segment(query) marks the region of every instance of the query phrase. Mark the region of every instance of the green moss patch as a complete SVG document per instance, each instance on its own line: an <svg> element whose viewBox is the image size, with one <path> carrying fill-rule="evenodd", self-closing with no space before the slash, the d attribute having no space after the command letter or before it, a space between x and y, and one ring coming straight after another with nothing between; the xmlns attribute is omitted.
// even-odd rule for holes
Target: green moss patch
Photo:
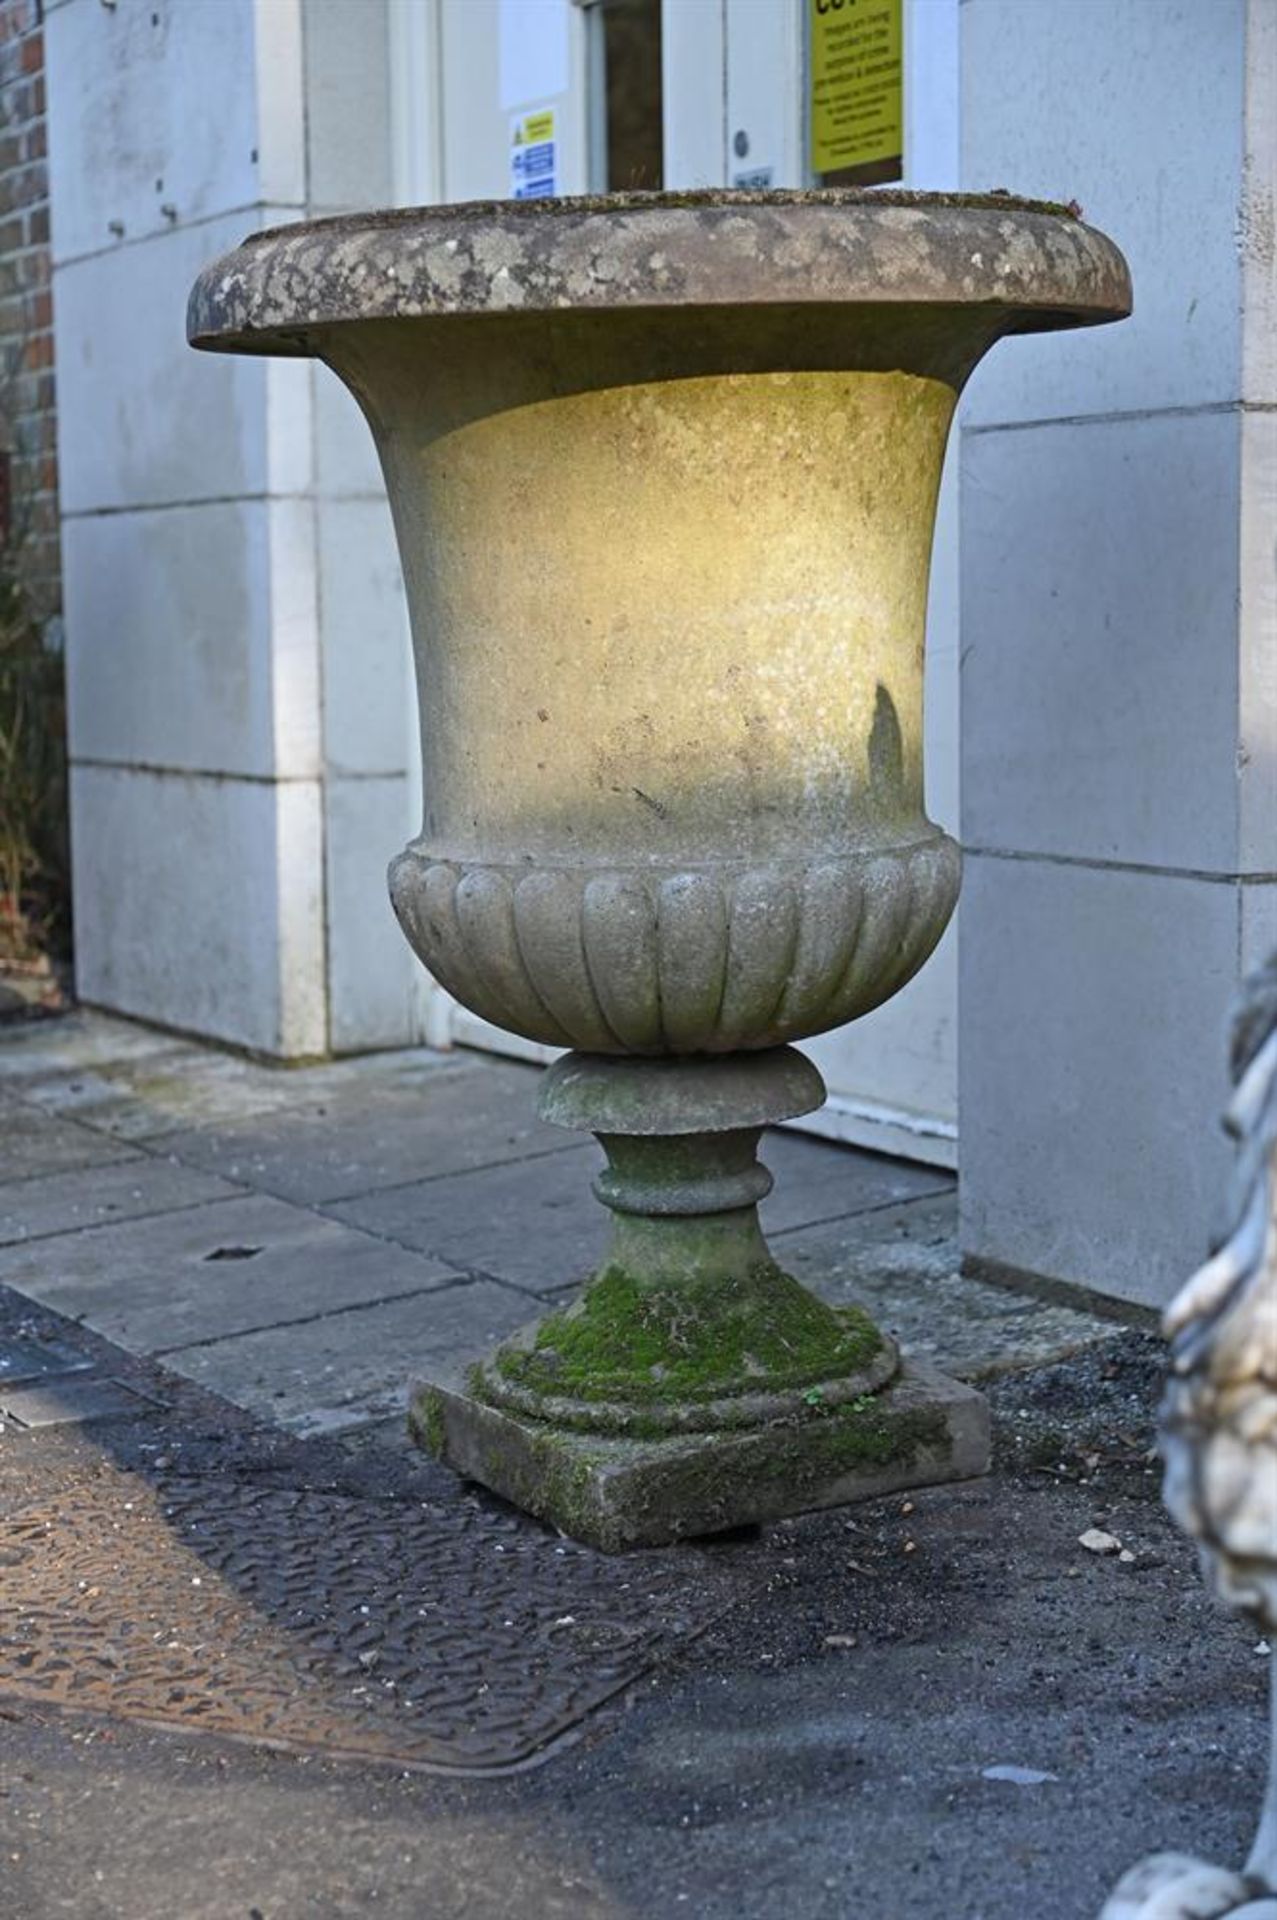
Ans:
<svg viewBox="0 0 1277 1920"><path fill-rule="evenodd" d="M778 1391L845 1377L866 1365L882 1349L881 1335L860 1308L835 1312L775 1266L761 1264L740 1275L690 1276L667 1284L643 1285L615 1264L604 1268L581 1301L542 1322L531 1348L503 1347L494 1364L505 1379L537 1392L580 1399L642 1405L675 1400L705 1401L760 1390Z"/></svg>
<svg viewBox="0 0 1277 1920"><path fill-rule="evenodd" d="M929 1410L897 1410L888 1396L874 1396L833 1411L819 1432L783 1437L757 1465L766 1477L798 1487L836 1477L857 1468L911 1464L924 1450L943 1454L949 1443L944 1415Z"/></svg>
<svg viewBox="0 0 1277 1920"><path fill-rule="evenodd" d="M409 1406L409 1429L416 1442L435 1459L442 1459L446 1442L444 1401L441 1393L435 1388L424 1388Z"/></svg>

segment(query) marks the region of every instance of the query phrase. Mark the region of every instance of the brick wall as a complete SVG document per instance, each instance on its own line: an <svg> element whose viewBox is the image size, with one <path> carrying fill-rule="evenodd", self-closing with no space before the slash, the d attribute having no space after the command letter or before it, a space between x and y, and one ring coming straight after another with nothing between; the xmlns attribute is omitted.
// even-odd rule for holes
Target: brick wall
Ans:
<svg viewBox="0 0 1277 1920"><path fill-rule="evenodd" d="M53 362L43 18L43 0L0 0L0 538L12 546L30 593L32 610L43 624L57 616L61 605L56 462L56 394Z"/></svg>

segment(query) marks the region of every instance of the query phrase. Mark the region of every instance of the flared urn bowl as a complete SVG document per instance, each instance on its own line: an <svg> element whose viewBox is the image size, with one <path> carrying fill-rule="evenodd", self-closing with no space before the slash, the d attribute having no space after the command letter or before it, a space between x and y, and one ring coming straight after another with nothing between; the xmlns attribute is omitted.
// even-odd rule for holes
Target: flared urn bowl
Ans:
<svg viewBox="0 0 1277 1920"><path fill-rule="evenodd" d="M302 224L259 235L205 272L191 297L190 334L200 347L317 355L354 391L372 427L385 473L407 586L419 683L424 783L423 828L390 869L393 905L417 955L462 1004L526 1038L601 1054L684 1055L767 1048L832 1028L878 1005L906 982L939 941L958 895L959 852L924 814L922 748L923 635L934 512L947 436L964 379L1000 335L1115 318L1130 307L1126 267L1111 242L1059 210L1011 200L830 193L660 196L449 207Z"/></svg>

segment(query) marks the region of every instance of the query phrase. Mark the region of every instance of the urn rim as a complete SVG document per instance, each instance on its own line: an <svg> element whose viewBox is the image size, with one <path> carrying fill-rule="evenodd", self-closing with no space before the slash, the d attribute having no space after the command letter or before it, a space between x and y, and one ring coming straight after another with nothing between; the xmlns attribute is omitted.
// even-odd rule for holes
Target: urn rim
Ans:
<svg viewBox="0 0 1277 1920"><path fill-rule="evenodd" d="M266 229L207 266L193 287L187 319L190 344L211 350L312 354L311 330L372 320L472 318L524 314L700 307L915 306L979 307L1000 318L999 332L1023 332L1099 324L1126 317L1132 305L1128 265L1115 243L1065 206L1006 195L936 194L876 189L722 190L460 203L349 214Z"/></svg>

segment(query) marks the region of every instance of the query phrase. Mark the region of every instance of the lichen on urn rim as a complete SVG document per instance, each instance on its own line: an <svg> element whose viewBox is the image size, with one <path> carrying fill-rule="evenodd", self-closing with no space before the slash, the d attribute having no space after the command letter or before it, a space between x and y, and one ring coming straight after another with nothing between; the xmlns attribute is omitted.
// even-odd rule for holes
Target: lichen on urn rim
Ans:
<svg viewBox="0 0 1277 1920"><path fill-rule="evenodd" d="M480 202L348 215L265 230L206 267L192 291L187 320L190 343L208 349L313 353L309 330L369 320L674 307L858 305L980 305L1006 316L1002 331L1028 331L1115 321L1132 310L1127 263L1113 242L1060 206L999 195L948 195L856 190L600 195L528 202Z"/></svg>

